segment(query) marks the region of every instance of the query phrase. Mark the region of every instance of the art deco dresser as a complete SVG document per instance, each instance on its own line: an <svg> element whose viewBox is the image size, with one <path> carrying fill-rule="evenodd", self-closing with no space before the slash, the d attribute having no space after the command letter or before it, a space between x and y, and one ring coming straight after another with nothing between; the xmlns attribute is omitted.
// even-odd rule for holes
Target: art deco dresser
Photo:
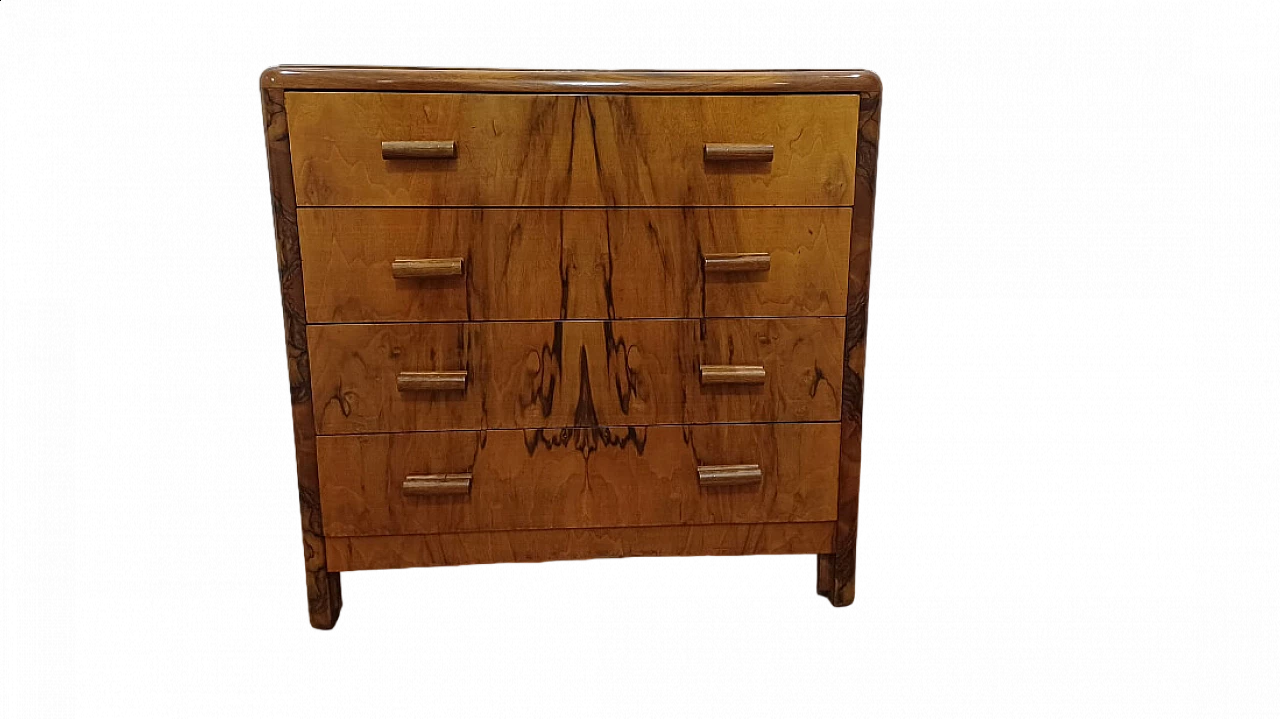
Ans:
<svg viewBox="0 0 1280 719"><path fill-rule="evenodd" d="M341 606L339 573L367 569L632 556L807 553L818 555L818 591L839 607L853 600L868 285L880 101L879 78L864 71L716 72L590 72L281 67L264 72L261 84L289 364L310 618L316 628L333 627Z"/></svg>

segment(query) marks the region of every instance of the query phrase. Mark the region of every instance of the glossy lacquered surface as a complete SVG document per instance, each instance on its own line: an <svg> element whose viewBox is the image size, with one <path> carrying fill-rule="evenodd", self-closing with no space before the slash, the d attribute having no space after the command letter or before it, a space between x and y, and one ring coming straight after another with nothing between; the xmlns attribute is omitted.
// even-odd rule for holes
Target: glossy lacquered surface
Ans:
<svg viewBox="0 0 1280 719"><path fill-rule="evenodd" d="M692 426L593 427L527 430L451 431L321 437L318 444L326 536L368 536L443 533L484 530L662 526L696 524L825 521L835 520L837 492L835 457L840 437L837 423L696 425ZM441 494L421 495L421 488L437 489Z"/></svg>
<svg viewBox="0 0 1280 719"><path fill-rule="evenodd" d="M744 422L838 421L843 318L806 318L747 319L355 324L311 325L309 335L316 427L320 435L429 430ZM439 391L405 387L404 373L465 373L465 380ZM737 381L708 382L702 369L759 367L759 373L719 369L719 375L748 375Z"/></svg>
<svg viewBox="0 0 1280 719"><path fill-rule="evenodd" d="M270 68L261 75L260 84L265 89L294 90L335 90L391 92L410 91L521 93L661 94L751 94L868 93L881 91L880 78L867 70L703 71L623 70L619 71L413 68L284 65Z"/></svg>
<svg viewBox="0 0 1280 719"><path fill-rule="evenodd" d="M309 609L312 626L332 628L343 603L338 572L395 567L633 556L817 553L818 591L838 607L853 601L871 236L879 132L880 80L866 71L600 72L284 66L262 73L262 96L289 364Z"/></svg>
<svg viewBox="0 0 1280 719"><path fill-rule="evenodd" d="M841 316L846 308L848 251L852 212L849 208L458 209L420 208L302 208L298 216L307 298L307 319L310 323L732 317Z"/></svg>
<svg viewBox="0 0 1280 719"><path fill-rule="evenodd" d="M859 95L691 95L673 96L446 93L289 92L286 99L297 203L303 206L851 206L855 168ZM768 153L741 150L708 154L708 145L741 148L743 143L763 143ZM418 154L386 154L389 141L398 147L421 142ZM427 149L447 146L452 151L426 153Z"/></svg>

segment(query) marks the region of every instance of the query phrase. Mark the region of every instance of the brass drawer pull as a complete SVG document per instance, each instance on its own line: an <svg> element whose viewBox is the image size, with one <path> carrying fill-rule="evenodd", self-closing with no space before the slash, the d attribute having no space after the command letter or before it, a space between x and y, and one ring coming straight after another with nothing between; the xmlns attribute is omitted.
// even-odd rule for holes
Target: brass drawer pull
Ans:
<svg viewBox="0 0 1280 719"><path fill-rule="evenodd" d="M725 465L701 466L697 468L699 487L714 487L737 486L760 484L763 480L762 468L757 464L743 464L741 465Z"/></svg>
<svg viewBox="0 0 1280 719"><path fill-rule="evenodd" d="M386 141L381 143L382 149L382 155L384 159L449 159L456 158L457 152L456 144L452 139L443 141Z"/></svg>
<svg viewBox="0 0 1280 719"><path fill-rule="evenodd" d="M441 474L407 475L402 486L402 493L409 496L431 496L469 494L471 486L472 473L443 473Z"/></svg>
<svg viewBox="0 0 1280 719"><path fill-rule="evenodd" d="M704 270L709 273L716 272L724 273L741 272L761 272L770 270L771 258L769 253L711 253L704 256Z"/></svg>
<svg viewBox="0 0 1280 719"><path fill-rule="evenodd" d="M391 266L392 276L398 279L413 278L436 277L459 276L463 274L463 258L438 258L436 259L397 259L392 261Z"/></svg>
<svg viewBox="0 0 1280 719"><path fill-rule="evenodd" d="M720 143L704 143L704 160L709 161L739 161L772 162L774 153L774 146L769 144Z"/></svg>
<svg viewBox="0 0 1280 719"><path fill-rule="evenodd" d="M408 372L400 372L397 377L397 386L400 392L423 391L448 391L465 390L468 373L465 369L460 371Z"/></svg>
<svg viewBox="0 0 1280 719"><path fill-rule="evenodd" d="M701 385L720 384L738 384L759 385L765 383L766 373L764 366L750 365L700 365Z"/></svg>

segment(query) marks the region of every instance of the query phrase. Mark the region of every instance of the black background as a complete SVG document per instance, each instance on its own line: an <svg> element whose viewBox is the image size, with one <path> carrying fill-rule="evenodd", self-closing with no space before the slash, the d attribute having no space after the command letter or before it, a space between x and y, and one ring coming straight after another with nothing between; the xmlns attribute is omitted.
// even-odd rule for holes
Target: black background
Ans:
<svg viewBox="0 0 1280 719"><path fill-rule="evenodd" d="M427 569L414 572L342 577L347 609L336 633L308 633L297 530L297 496L294 490L287 381L284 373L282 329L271 232L270 203L259 115L248 112L248 96L256 97L256 79L264 64L244 68L246 126L254 135L243 139L255 162L257 220L252 229L253 268L239 300L247 304L241 336L252 350L252 388L243 390L244 437L262 453L261 472L255 483L251 553L263 569L253 594L254 617L273 629L291 626L309 638L440 631L443 622L462 628L480 623L525 626L564 624L599 627L618 620L687 619L749 629L762 619L799 629L852 624L881 605L878 588L898 573L876 559L891 541L878 533L881 522L879 471L892 453L880 435L874 386L877 330L882 328L884 298L893 295L895 252L883 250L881 227L896 228L895 143L893 92L885 92L874 250L874 288L864 436L864 539L859 548L859 596L855 608L832 610L814 592L814 559L644 560L504 568ZM744 67L858 67L876 70L890 89L896 77L886 63L775 65L752 63L657 65L644 63L543 65L507 62L506 67L588 67L721 68ZM865 488L872 492L870 574L867 582ZM485 63L418 63L424 68Z"/></svg>

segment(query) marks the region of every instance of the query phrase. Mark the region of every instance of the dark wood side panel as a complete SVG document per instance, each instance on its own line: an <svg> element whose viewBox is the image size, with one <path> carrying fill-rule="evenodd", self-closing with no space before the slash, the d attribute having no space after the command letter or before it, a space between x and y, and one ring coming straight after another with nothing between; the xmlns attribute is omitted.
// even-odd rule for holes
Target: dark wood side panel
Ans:
<svg viewBox="0 0 1280 719"><path fill-rule="evenodd" d="M806 523L684 526L632 528L527 530L503 532L473 532L452 534L372 537L332 537L327 539L329 567L332 572L378 569L514 562L535 562L579 559L648 556L748 555L755 554L809 554L829 552L832 545L833 522L812 522Z"/></svg>
<svg viewBox="0 0 1280 719"><path fill-rule="evenodd" d="M327 569L317 464L302 269L284 93L277 89L264 89L262 93L263 116L268 158L270 182L290 384L309 614L312 626L322 629L332 628L337 621L342 604L339 574Z"/></svg>
<svg viewBox="0 0 1280 719"><path fill-rule="evenodd" d="M834 550L832 554L819 557L818 590L836 606L846 606L854 600L857 531L861 464L862 417L870 268L880 116L881 96L879 92L863 93L860 107L859 132L854 217L851 239L849 274L848 310L846 321L841 418L840 479L838 512Z"/></svg>
<svg viewBox="0 0 1280 719"><path fill-rule="evenodd" d="M741 94L847 93L879 92L881 84L875 73L864 70L718 71L664 71L644 70L608 71L520 70L435 68L391 68L294 65L273 67L263 72L260 81L263 88L296 90L401 91L527 93L694 94L736 93Z"/></svg>

